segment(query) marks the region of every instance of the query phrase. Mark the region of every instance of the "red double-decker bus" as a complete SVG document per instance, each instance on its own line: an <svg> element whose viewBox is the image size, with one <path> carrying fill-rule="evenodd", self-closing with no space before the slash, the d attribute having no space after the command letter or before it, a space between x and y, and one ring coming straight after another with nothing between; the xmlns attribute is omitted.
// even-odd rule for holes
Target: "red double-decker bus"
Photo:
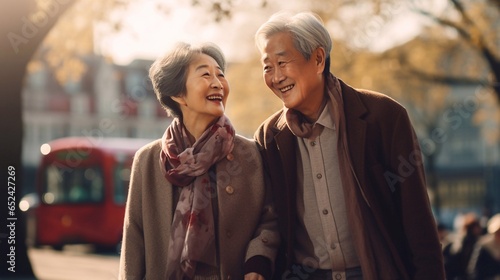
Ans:
<svg viewBox="0 0 500 280"><path fill-rule="evenodd" d="M119 248L121 244L123 221L132 161L136 151L151 140L147 139L115 138L96 138L73 137L57 139L41 146L42 157L37 176L37 191L36 195L39 201L38 205L34 210L34 220L27 233L33 240L33 245L49 245L60 250L65 244L92 244L101 249Z"/></svg>

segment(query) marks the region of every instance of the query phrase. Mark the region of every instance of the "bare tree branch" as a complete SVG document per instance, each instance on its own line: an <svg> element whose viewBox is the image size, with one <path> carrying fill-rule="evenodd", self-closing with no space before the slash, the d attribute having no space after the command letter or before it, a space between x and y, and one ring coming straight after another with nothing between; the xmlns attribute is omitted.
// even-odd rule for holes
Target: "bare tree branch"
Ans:
<svg viewBox="0 0 500 280"><path fill-rule="evenodd" d="M428 73L424 71L418 69L412 68L414 69L408 69L407 73L406 73L401 76L409 76L418 77L419 79L431 82L443 84L467 85L479 85L479 84L491 86L489 82L485 80L474 78L468 77L464 77L452 76L434 73Z"/></svg>
<svg viewBox="0 0 500 280"><path fill-rule="evenodd" d="M470 40L471 36L469 32L463 27L458 23L450 20L438 17L429 12L419 9L415 11L433 20L437 23L444 26L450 27L456 30L464 39L469 40Z"/></svg>
<svg viewBox="0 0 500 280"><path fill-rule="evenodd" d="M421 9L416 9L417 12L427 17L444 26L450 27L456 30L464 40L479 52L481 53L493 74L494 79L493 84L490 83L500 98L500 88L498 84L500 80L500 60L496 57L493 48L488 46L483 30L476 24L468 14L462 2L458 0L450 0L455 10L459 12L462 18L460 22L453 21L436 16L429 12ZM491 0L487 1L493 6L500 10L500 0ZM449 79L440 79L436 76L437 81L446 81ZM460 82L453 78L448 81ZM468 81L467 77L464 81Z"/></svg>
<svg viewBox="0 0 500 280"><path fill-rule="evenodd" d="M488 2L489 2L493 5L491 6L496 6L500 11L500 0L489 0Z"/></svg>

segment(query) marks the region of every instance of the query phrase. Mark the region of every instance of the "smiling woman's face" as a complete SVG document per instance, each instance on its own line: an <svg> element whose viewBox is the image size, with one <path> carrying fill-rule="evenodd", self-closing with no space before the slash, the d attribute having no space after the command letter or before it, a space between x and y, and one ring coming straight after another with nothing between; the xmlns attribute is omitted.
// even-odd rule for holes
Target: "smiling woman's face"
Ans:
<svg viewBox="0 0 500 280"><path fill-rule="evenodd" d="M216 61L211 57L205 54L198 54L193 59L189 66L186 82L186 92L183 96L174 98L180 105L184 120L189 121L197 121L210 123L224 114L226 101L229 94L229 84L225 77L223 72Z"/></svg>

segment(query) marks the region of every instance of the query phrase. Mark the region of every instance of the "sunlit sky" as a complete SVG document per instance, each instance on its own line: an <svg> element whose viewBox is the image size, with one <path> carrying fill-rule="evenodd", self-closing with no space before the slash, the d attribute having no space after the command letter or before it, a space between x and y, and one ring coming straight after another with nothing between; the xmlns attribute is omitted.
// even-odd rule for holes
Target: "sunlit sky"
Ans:
<svg viewBox="0 0 500 280"><path fill-rule="evenodd" d="M194 43L204 41L211 41L218 44L227 56L229 61L236 61L255 54L256 50L253 40L253 35L260 25L273 13L282 9L305 10L304 1L297 0L279 1L283 4L273 3L266 11L259 7L258 1L237 1L231 20L226 20L220 23L214 23L212 14L202 7L193 8L188 1L180 1L172 7L169 13L165 14L158 11L156 0L138 1L132 4L123 21L123 30L117 34L100 29L96 30L96 51L113 58L116 64L128 64L135 58L148 59L154 59L162 54L177 41L184 41ZM365 36L364 44L376 51L382 51L397 44L403 43L421 32L422 19L404 8L393 12L389 20L367 26L369 36ZM338 26L329 26L332 36L340 37L344 35Z"/></svg>
<svg viewBox="0 0 500 280"><path fill-rule="evenodd" d="M112 56L117 64L125 64L136 58L154 59L163 53L176 42L183 41L194 43L205 41L212 41L220 46L229 59L240 59L252 51L256 51L253 42L253 33L269 14L258 13L258 6L254 4L242 4L235 11L231 21L226 20L219 23L215 23L212 15L201 7L192 8L188 3L181 3L175 6L168 15L163 14L158 11L155 1L139 1L140 3L133 5L123 22L123 31L117 34L97 34L98 50L103 54Z"/></svg>

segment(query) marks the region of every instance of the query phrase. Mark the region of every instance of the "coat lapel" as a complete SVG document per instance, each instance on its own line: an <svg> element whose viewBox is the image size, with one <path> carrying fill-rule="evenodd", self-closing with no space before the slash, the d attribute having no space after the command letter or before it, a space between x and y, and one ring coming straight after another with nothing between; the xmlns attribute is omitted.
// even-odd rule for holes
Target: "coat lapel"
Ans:
<svg viewBox="0 0 500 280"><path fill-rule="evenodd" d="M296 170L297 166L296 151L296 138L286 126L284 129L275 136L275 138L280 156L282 163L284 167L284 180L288 190L292 193L295 193L296 187Z"/></svg>
<svg viewBox="0 0 500 280"><path fill-rule="evenodd" d="M279 226L283 227L282 232L286 233L288 240L294 240L295 227L296 207L297 172L296 171L297 166L296 151L296 138L289 129L286 123L284 113L283 113L273 129L275 134L274 138L281 162L275 162L277 167L283 165L283 172L279 189L274 192L276 207L283 210L281 214L286 220ZM293 250L293 242L288 242L286 250L291 257Z"/></svg>
<svg viewBox="0 0 500 280"><path fill-rule="evenodd" d="M280 156L284 169L284 179L286 187L287 193L291 194L295 194L297 181L296 174L297 163L296 154L296 137L292 133L286 124L284 113L283 113L275 128L278 131L275 135L275 139ZM292 195L292 200L296 201L295 200L295 195Z"/></svg>
<svg viewBox="0 0 500 280"><path fill-rule="evenodd" d="M339 79L341 86L343 99L347 133L348 148L357 180L364 177L365 154L366 128L366 122L362 117L367 113L367 109L352 89Z"/></svg>

